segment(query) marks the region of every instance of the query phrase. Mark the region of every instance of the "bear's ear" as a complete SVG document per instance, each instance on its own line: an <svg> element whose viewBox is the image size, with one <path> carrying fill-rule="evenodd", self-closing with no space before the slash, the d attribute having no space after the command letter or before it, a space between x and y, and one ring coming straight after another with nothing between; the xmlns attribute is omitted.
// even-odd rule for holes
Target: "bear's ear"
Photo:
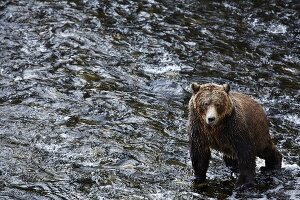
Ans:
<svg viewBox="0 0 300 200"><path fill-rule="evenodd" d="M230 89L230 85L228 84L224 84L223 87L226 93L229 93Z"/></svg>
<svg viewBox="0 0 300 200"><path fill-rule="evenodd" d="M191 86L191 87L193 94L195 94L199 91L200 87L201 86L196 83L192 83Z"/></svg>

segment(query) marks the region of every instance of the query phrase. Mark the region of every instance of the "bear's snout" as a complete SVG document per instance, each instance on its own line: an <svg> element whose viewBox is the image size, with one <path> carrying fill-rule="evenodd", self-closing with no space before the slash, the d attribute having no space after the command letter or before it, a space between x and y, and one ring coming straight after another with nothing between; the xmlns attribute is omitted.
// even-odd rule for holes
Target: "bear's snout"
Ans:
<svg viewBox="0 0 300 200"><path fill-rule="evenodd" d="M209 106L206 113L206 118L205 120L208 125L211 125L215 123L217 118L217 111L215 107L216 106L211 105L213 106Z"/></svg>
<svg viewBox="0 0 300 200"><path fill-rule="evenodd" d="M215 121L215 117L211 117L207 119L207 120L209 124L214 122Z"/></svg>

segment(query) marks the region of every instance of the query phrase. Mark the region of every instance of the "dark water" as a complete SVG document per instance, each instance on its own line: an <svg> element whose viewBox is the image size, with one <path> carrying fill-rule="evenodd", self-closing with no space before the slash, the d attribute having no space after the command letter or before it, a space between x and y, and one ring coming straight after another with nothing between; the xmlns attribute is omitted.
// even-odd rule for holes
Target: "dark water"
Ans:
<svg viewBox="0 0 300 200"><path fill-rule="evenodd" d="M146 0L142 1L76 0L63 1L53 0L1 0L0 6L0 199L194 199L237 199L242 198L257 199L300 199L300 193L300 138L299 134L300 122L300 81L299 36L300 28L299 11L295 1L223 1L191 1ZM193 185L191 181L193 174L188 151L188 138L186 133L187 105L190 95L188 87L191 82L203 82L230 83L233 90L249 94L262 103L270 119L273 138L284 158L283 171L267 174L260 173L258 168L263 162L257 159L257 174L255 187L249 191L239 192L233 190L235 179L225 167L218 152L214 152L208 173L208 182L206 186Z"/></svg>

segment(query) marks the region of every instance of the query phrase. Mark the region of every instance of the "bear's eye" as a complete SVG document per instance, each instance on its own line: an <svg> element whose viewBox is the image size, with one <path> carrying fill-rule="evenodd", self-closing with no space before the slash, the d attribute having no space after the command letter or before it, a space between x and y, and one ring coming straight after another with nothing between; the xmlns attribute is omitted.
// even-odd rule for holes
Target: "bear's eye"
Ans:
<svg viewBox="0 0 300 200"><path fill-rule="evenodd" d="M218 107L222 104L219 103L215 103L215 106Z"/></svg>
<svg viewBox="0 0 300 200"><path fill-rule="evenodd" d="M207 102L203 102L202 106L204 107L208 107L209 105L209 103Z"/></svg>

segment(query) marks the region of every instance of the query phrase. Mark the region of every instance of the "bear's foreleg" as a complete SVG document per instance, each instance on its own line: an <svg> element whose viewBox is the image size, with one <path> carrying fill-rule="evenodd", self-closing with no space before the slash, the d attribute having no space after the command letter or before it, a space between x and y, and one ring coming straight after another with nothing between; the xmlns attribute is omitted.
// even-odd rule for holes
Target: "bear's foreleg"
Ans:
<svg viewBox="0 0 300 200"><path fill-rule="evenodd" d="M239 173L238 179L236 183L236 188L243 186L247 187L249 185L253 184L255 179L255 156L253 156L249 155L249 156L242 158L243 157L238 157L239 169L240 175Z"/></svg>
<svg viewBox="0 0 300 200"><path fill-rule="evenodd" d="M226 167L228 167L232 172L237 173L239 171L238 167L238 163L237 159L231 157L224 154L223 157L223 159L225 163Z"/></svg>
<svg viewBox="0 0 300 200"><path fill-rule="evenodd" d="M197 144L197 141L191 141L191 147L190 152L192 164L194 170L195 180L196 181L201 183L205 181L206 177L206 173L209 165L210 156L211 158L210 150L207 146L207 148L203 148L203 145L202 147Z"/></svg>
<svg viewBox="0 0 300 200"><path fill-rule="evenodd" d="M205 181L206 177L206 173L209 165L209 161L211 156L210 148L209 147L209 143L204 133L203 134L202 126L198 117L198 113L193 112L193 109L190 109L190 111L188 129L190 144L190 154L196 182L198 183L202 183Z"/></svg>
<svg viewBox="0 0 300 200"><path fill-rule="evenodd" d="M255 160L256 156L255 155L254 146L251 142L250 137L249 139L248 134L237 134L236 136L235 134L235 138L233 141L233 146L238 162L238 166L240 174L239 173L238 179L236 184L236 188L238 188L242 186L246 187L254 183L255 177Z"/></svg>

